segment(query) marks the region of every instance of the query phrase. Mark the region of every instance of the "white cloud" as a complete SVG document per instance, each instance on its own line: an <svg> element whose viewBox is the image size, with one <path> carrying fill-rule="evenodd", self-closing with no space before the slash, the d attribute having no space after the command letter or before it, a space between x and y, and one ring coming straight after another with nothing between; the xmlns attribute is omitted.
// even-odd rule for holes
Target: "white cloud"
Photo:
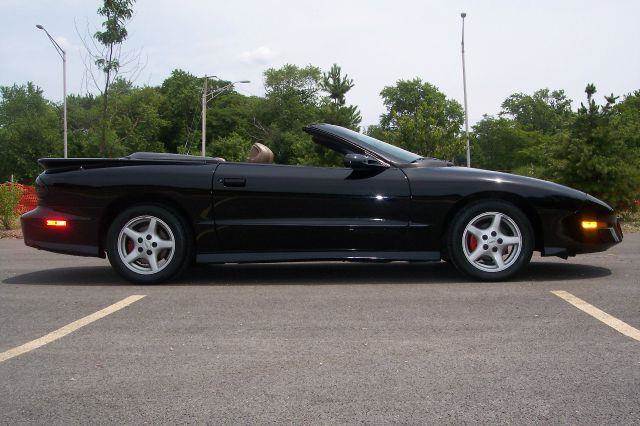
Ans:
<svg viewBox="0 0 640 426"><path fill-rule="evenodd" d="M267 64L277 56L277 53L267 46L261 46L253 50L242 52L238 57L239 60L245 63L250 64L257 65L255 64L263 65Z"/></svg>

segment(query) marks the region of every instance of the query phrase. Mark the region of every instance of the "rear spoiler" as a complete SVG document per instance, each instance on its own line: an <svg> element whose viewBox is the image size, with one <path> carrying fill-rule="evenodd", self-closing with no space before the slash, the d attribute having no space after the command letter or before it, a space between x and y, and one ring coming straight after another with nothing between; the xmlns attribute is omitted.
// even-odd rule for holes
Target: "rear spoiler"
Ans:
<svg viewBox="0 0 640 426"><path fill-rule="evenodd" d="M96 167L106 167L118 165L123 161L122 159L104 158L43 158L38 160L38 162L45 170L58 169L74 169L82 167L87 167L91 168Z"/></svg>
<svg viewBox="0 0 640 426"><path fill-rule="evenodd" d="M58 170L56 171L71 170L81 168L91 168L112 167L138 165L147 165L151 164L158 165L194 164L192 165L217 163L225 161L221 158L174 154L160 153L138 152L125 157L117 158L42 158L37 161L45 170Z"/></svg>

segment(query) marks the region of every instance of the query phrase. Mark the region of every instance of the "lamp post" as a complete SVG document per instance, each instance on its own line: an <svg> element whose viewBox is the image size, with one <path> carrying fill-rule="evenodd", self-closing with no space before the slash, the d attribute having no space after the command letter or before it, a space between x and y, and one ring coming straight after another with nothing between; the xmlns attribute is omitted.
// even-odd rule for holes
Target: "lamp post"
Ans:
<svg viewBox="0 0 640 426"><path fill-rule="evenodd" d="M67 131L67 104L66 81L66 53L64 49L59 45L42 25L38 24L36 28L44 31L47 36L62 59L63 65L63 128L64 150L64 158L68 158Z"/></svg>
<svg viewBox="0 0 640 426"><path fill-rule="evenodd" d="M202 92L201 103L202 112L201 110L202 117L201 122L201 153L204 158L206 155L206 151L205 147L206 143L206 116L207 102L208 86L208 82L210 78L219 78L216 76L208 76L204 75L204 84Z"/></svg>
<svg viewBox="0 0 640 426"><path fill-rule="evenodd" d="M466 14L465 12L461 12L462 24L462 30L461 53L462 59L463 81L464 100L465 118L466 147L466 163L467 167L471 167L470 147L469 130L468 113L467 94L466 77L465 60L464 37L464 26Z"/></svg>
<svg viewBox="0 0 640 426"><path fill-rule="evenodd" d="M237 81L229 83L224 86L217 89L212 90L208 90L208 79L213 78L219 79L215 76L205 76L201 102L202 104L202 124L201 153L204 158L206 155L206 115L207 105L208 101L212 100L229 89L234 87L235 84L242 83L250 83L250 80L245 80Z"/></svg>

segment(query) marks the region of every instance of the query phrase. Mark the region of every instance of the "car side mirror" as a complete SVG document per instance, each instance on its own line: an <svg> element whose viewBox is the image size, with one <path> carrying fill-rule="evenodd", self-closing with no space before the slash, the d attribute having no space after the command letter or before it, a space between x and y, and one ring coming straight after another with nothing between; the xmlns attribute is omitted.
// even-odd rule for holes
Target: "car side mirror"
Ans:
<svg viewBox="0 0 640 426"><path fill-rule="evenodd" d="M344 157L344 165L355 170L366 170L387 168L388 166L383 163L377 159L366 155L360 154L346 154Z"/></svg>

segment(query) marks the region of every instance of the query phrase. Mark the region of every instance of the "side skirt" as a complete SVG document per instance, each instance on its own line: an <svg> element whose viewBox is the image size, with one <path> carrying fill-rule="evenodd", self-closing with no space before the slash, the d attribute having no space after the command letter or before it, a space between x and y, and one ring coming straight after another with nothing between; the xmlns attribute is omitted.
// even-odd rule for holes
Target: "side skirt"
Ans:
<svg viewBox="0 0 640 426"><path fill-rule="evenodd" d="M316 252L306 252L235 252L203 253L197 255L196 260L199 263L256 263L279 262L308 261L374 261L439 261L441 256L439 251L383 251L379 252L357 251L338 251Z"/></svg>

